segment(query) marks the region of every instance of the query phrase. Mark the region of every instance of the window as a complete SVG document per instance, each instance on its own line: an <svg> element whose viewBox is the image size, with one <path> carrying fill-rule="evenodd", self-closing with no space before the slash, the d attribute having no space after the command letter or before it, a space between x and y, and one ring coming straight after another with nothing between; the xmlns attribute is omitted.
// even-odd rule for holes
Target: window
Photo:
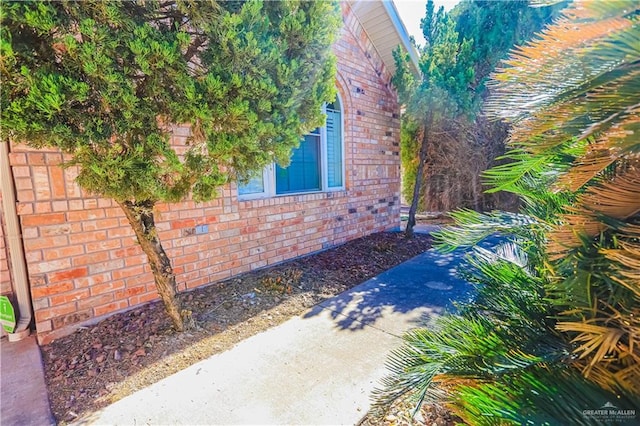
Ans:
<svg viewBox="0 0 640 426"><path fill-rule="evenodd" d="M257 176L253 177L245 184L238 184L238 197L243 200L262 198L270 196L272 191L269 189L272 187L273 165L269 165L262 170Z"/></svg>
<svg viewBox="0 0 640 426"><path fill-rule="evenodd" d="M240 196L257 194L261 194L265 192L265 189L263 173L262 175L256 176L250 179L246 184L238 185L238 193Z"/></svg>
<svg viewBox="0 0 640 426"><path fill-rule="evenodd" d="M276 165L276 194L281 194L314 191L318 191L322 189L321 182L321 129L319 127L309 134L305 135L298 148L293 150L289 166L285 168Z"/></svg>
<svg viewBox="0 0 640 426"><path fill-rule="evenodd" d="M327 121L326 122L326 150L327 160L326 164L327 168L327 186L330 188L341 188L344 186L343 181L344 172L342 130L342 114L338 100L335 102L326 106Z"/></svg>
<svg viewBox="0 0 640 426"><path fill-rule="evenodd" d="M335 190L344 188L344 157L342 111L339 100L324 106L323 111L327 116L325 126L317 129L304 136L299 147L293 150L290 165L284 168L277 165L271 165L266 167L261 174L251 179L248 183L238 186L238 194L241 199L263 198L269 196Z"/></svg>

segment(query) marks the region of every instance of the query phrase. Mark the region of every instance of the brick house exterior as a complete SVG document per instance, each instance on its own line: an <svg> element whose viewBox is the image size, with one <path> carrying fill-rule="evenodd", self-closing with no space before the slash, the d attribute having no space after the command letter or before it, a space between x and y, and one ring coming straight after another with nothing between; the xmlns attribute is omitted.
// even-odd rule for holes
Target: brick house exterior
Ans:
<svg viewBox="0 0 640 426"><path fill-rule="evenodd" d="M365 235L398 227L400 210L399 107L396 94L390 82L393 64L389 62L390 50L400 43L384 48L373 42L382 30L395 32L396 37L409 40L392 3L350 1L342 4L344 24L334 50L338 59L337 86L341 105L344 173L342 184L338 190L239 198L237 184L231 184L221 189L219 198L205 203L186 202L158 205L156 219L161 240L174 266L179 291L196 288L248 271L328 248ZM63 154L54 150L36 150L11 143L8 156L14 187L35 328L41 345L71 332L83 324L97 321L105 316L157 299L157 295L150 268L123 213L112 200L93 197L83 192L74 182L75 169L61 169ZM0 292L12 294L13 271L9 262L5 213L3 208L0 244ZM184 144L188 128L175 126L173 144Z"/></svg>

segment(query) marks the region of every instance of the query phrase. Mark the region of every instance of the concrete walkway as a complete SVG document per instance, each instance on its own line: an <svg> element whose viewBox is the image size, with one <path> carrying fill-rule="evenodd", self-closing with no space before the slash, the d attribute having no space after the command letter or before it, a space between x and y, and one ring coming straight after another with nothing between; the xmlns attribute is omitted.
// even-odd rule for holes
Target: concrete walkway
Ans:
<svg viewBox="0 0 640 426"><path fill-rule="evenodd" d="M401 345L400 334L422 322L440 314L451 305L449 301L471 297L470 285L453 276L462 254L442 255L429 251L315 307L305 314L248 339L226 352L215 355L130 396L83 420L80 424L130 425L137 424L181 424L185 425L238 424L285 425L356 424L370 408L370 394L386 373L384 366L389 351Z"/></svg>
<svg viewBox="0 0 640 426"><path fill-rule="evenodd" d="M43 426L55 424L50 408L47 390L45 384L42 360L40 351L34 335L17 342L9 342L4 337L0 344L0 365L1 369L0 382L0 426L25 426L32 425Z"/></svg>
<svg viewBox="0 0 640 426"><path fill-rule="evenodd" d="M435 317L451 306L451 301L471 297L471 286L455 277L454 272L462 257L462 253L443 255L429 251L313 308L306 313L244 341L227 351L213 356L80 420L78 424L116 425L163 424L205 425L224 424L356 424L370 408L370 394L386 373L384 365L389 352L400 345L403 332ZM2 410L2 425L44 425L52 423L44 381L40 353L34 338L18 343L2 342L2 382L0 402ZM416 232L431 232L431 228L416 226Z"/></svg>

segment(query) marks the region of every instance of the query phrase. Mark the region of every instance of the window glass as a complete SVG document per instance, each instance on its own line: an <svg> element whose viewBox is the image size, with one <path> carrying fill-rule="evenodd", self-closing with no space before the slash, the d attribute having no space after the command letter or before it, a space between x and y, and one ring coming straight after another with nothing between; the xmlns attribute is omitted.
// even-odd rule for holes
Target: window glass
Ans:
<svg viewBox="0 0 640 426"><path fill-rule="evenodd" d="M304 137L299 147L293 150L289 167L284 168L277 166L269 166L264 169L263 173L258 175L245 184L238 184L238 197L246 199L262 198L275 195L339 189L344 187L344 149L342 137L343 117L340 103L338 99L333 103L327 104L323 109L327 117L325 127L319 128Z"/></svg>
<svg viewBox="0 0 640 426"><path fill-rule="evenodd" d="M247 183L238 185L238 194L242 195L258 194L266 192L265 191L264 177L262 171L258 176L251 178Z"/></svg>
<svg viewBox="0 0 640 426"><path fill-rule="evenodd" d="M342 132L342 123L340 107L338 101L327 105L326 112L327 116L326 127L327 143L326 147L327 153L327 177L328 187L333 188L343 186L343 161Z"/></svg>
<svg viewBox="0 0 640 426"><path fill-rule="evenodd" d="M299 147L293 150L290 165L285 168L278 166L276 168L276 194L281 194L293 192L303 192L317 190L321 190L320 173L320 133L318 128L313 132L305 136Z"/></svg>

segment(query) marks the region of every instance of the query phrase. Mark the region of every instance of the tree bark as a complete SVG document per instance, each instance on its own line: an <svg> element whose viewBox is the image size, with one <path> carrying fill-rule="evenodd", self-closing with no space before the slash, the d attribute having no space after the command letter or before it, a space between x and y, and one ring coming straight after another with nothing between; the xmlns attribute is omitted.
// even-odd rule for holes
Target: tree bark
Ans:
<svg viewBox="0 0 640 426"><path fill-rule="evenodd" d="M153 214L154 201L135 202L125 201L118 203L125 214L137 237L139 244L147 256L154 278L157 291L163 301L165 309L177 331L181 332L192 325L191 312L182 309L181 303L176 294L176 278L170 260L166 254L158 237Z"/></svg>
<svg viewBox="0 0 640 426"><path fill-rule="evenodd" d="M407 225L405 231L405 237L409 238L413 237L413 229L416 223L416 219L415 218L420 196L420 190L423 182L424 167L426 162L428 146L427 128L423 128L421 131L421 145L419 153L419 161L415 179L411 205L410 206Z"/></svg>
<svg viewBox="0 0 640 426"><path fill-rule="evenodd" d="M482 211L481 206L480 194L479 187L478 178L479 178L478 174L474 173L473 172L472 179L472 191L473 197L474 209L479 212Z"/></svg>

